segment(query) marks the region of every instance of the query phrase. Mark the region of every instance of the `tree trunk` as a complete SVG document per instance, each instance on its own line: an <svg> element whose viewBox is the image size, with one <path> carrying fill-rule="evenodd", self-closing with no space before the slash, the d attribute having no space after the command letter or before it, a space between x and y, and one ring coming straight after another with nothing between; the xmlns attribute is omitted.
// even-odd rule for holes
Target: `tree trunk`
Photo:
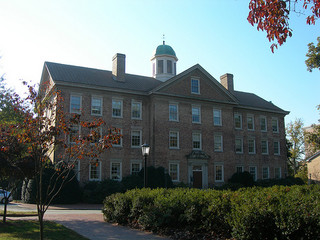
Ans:
<svg viewBox="0 0 320 240"><path fill-rule="evenodd" d="M6 222L7 209L8 199L6 198L4 198L4 208L3 219L3 223L7 223Z"/></svg>
<svg viewBox="0 0 320 240"><path fill-rule="evenodd" d="M44 235L43 230L44 226L43 219L44 215L42 211L40 210L38 213L39 224L40 236L40 240L43 240L44 239Z"/></svg>

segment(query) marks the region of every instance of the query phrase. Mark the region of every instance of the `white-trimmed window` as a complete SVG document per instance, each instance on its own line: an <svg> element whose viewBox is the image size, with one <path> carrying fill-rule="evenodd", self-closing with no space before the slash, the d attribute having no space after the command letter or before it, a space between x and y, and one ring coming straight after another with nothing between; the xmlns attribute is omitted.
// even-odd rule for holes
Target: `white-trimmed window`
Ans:
<svg viewBox="0 0 320 240"><path fill-rule="evenodd" d="M201 150L202 148L201 137L201 133L199 133L195 132L197 133L192 133L192 144L193 150Z"/></svg>
<svg viewBox="0 0 320 240"><path fill-rule="evenodd" d="M179 163L174 162L170 162L172 163L169 163L169 174L173 182L178 182L179 180Z"/></svg>
<svg viewBox="0 0 320 240"><path fill-rule="evenodd" d="M74 94L70 95L70 113L72 113L81 114L82 102L82 96L80 95L79 95Z"/></svg>
<svg viewBox="0 0 320 240"><path fill-rule="evenodd" d="M199 79L196 79L192 78L191 81L191 93L196 94L200 94L200 83Z"/></svg>
<svg viewBox="0 0 320 240"><path fill-rule="evenodd" d="M236 173L240 173L244 172L244 167L242 166L236 166Z"/></svg>
<svg viewBox="0 0 320 240"><path fill-rule="evenodd" d="M101 116L102 114L102 104L103 102L102 97L92 97L91 100L91 115Z"/></svg>
<svg viewBox="0 0 320 240"><path fill-rule="evenodd" d="M136 148L140 148L142 144L142 131L140 130L132 130L131 133L131 147Z"/></svg>
<svg viewBox="0 0 320 240"><path fill-rule="evenodd" d="M118 161L114 162L111 162L110 165L110 179L117 181L121 181L122 179L122 163Z"/></svg>
<svg viewBox="0 0 320 240"><path fill-rule="evenodd" d="M80 181L80 160L75 160L74 162L74 166L73 170L77 180Z"/></svg>
<svg viewBox="0 0 320 240"><path fill-rule="evenodd" d="M218 166L218 164L214 166L215 170L215 182L224 182L224 167L221 163L221 165L219 164Z"/></svg>
<svg viewBox="0 0 320 240"><path fill-rule="evenodd" d="M179 131L170 131L169 134L169 148L172 149L178 149L179 147Z"/></svg>
<svg viewBox="0 0 320 240"><path fill-rule="evenodd" d="M273 133L278 133L279 131L279 127L278 124L279 126L278 122L278 118L272 118L272 129Z"/></svg>
<svg viewBox="0 0 320 240"><path fill-rule="evenodd" d="M92 139L91 138L91 143L93 144L99 142L102 138L102 127L98 127L96 128L90 129L90 135Z"/></svg>
<svg viewBox="0 0 320 240"><path fill-rule="evenodd" d="M167 73L172 73L172 61L171 60L167 60Z"/></svg>
<svg viewBox="0 0 320 240"><path fill-rule="evenodd" d="M202 107L198 106L193 105L192 108L192 123L201 123L201 108Z"/></svg>
<svg viewBox="0 0 320 240"><path fill-rule="evenodd" d="M235 152L238 153L243 153L243 139L241 138L235 138Z"/></svg>
<svg viewBox="0 0 320 240"><path fill-rule="evenodd" d="M117 143L113 143L112 146L115 147L122 147L123 145L123 139L122 134L123 136L123 130L121 128L117 128L118 131L119 129L119 132L115 130L112 130L112 133L116 135L120 134L121 136L118 141Z"/></svg>
<svg viewBox="0 0 320 240"><path fill-rule="evenodd" d="M142 161L140 160L133 160L132 162L131 160L131 165L130 174L133 175L138 175L142 168Z"/></svg>
<svg viewBox="0 0 320 240"><path fill-rule="evenodd" d="M274 178L279 179L281 178L281 167L275 167L274 170Z"/></svg>
<svg viewBox="0 0 320 240"><path fill-rule="evenodd" d="M234 119L235 129L242 129L242 114L238 113L235 113L234 115Z"/></svg>
<svg viewBox="0 0 320 240"><path fill-rule="evenodd" d="M268 153L268 141L266 140L261 140L261 153L265 155L269 154Z"/></svg>
<svg viewBox="0 0 320 240"><path fill-rule="evenodd" d="M138 101L132 101L131 104L131 117L132 119L136 119L141 120L142 118L142 103Z"/></svg>
<svg viewBox="0 0 320 240"><path fill-rule="evenodd" d="M68 140L69 144L72 143L70 144L75 144L78 139L79 139L80 135L80 126L78 125L71 125L70 127L70 131L68 136Z"/></svg>
<svg viewBox="0 0 320 240"><path fill-rule="evenodd" d="M157 73L160 74L164 73L164 61L162 60L158 60Z"/></svg>
<svg viewBox="0 0 320 240"><path fill-rule="evenodd" d="M278 141L274 141L273 148L274 146L274 155L280 155L280 142Z"/></svg>
<svg viewBox="0 0 320 240"><path fill-rule="evenodd" d="M123 100L119 99L112 99L112 117L117 118L122 118L123 114Z"/></svg>
<svg viewBox="0 0 320 240"><path fill-rule="evenodd" d="M248 153L250 154L254 154L256 153L255 140L256 139L248 139Z"/></svg>
<svg viewBox="0 0 320 240"><path fill-rule="evenodd" d="M179 121L178 106L178 104L174 103L170 103L169 106L169 121Z"/></svg>
<svg viewBox="0 0 320 240"><path fill-rule="evenodd" d="M250 166L249 168L249 172L253 177L254 181L258 180L257 179L257 167L255 166Z"/></svg>
<svg viewBox="0 0 320 240"><path fill-rule="evenodd" d="M262 170L262 179L269 179L269 167L263 167Z"/></svg>
<svg viewBox="0 0 320 240"><path fill-rule="evenodd" d="M267 120L265 116L260 116L260 130L264 132L267 131Z"/></svg>
<svg viewBox="0 0 320 240"><path fill-rule="evenodd" d="M251 131L254 131L254 115L250 115L252 114L248 115L247 116L247 129Z"/></svg>
<svg viewBox="0 0 320 240"><path fill-rule="evenodd" d="M90 163L89 164L89 181L100 181L101 179L101 161L94 161Z"/></svg>
<svg viewBox="0 0 320 240"><path fill-rule="evenodd" d="M222 124L221 110L219 109L213 109L213 120L214 126L221 126Z"/></svg>
<svg viewBox="0 0 320 240"><path fill-rule="evenodd" d="M217 152L222 152L223 150L223 138L221 134L214 134L214 151Z"/></svg>

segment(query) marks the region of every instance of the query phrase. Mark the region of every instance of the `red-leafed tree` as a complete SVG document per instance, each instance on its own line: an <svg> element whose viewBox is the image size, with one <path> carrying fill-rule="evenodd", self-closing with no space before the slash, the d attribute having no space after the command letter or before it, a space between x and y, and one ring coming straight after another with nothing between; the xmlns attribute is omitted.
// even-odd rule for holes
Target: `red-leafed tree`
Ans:
<svg viewBox="0 0 320 240"><path fill-rule="evenodd" d="M26 84L29 91L29 95L23 102L28 103L23 106L24 118L23 122L14 125L10 124L5 127L5 132L7 137L14 137L20 145L25 146L26 149L24 155L34 163L34 170L33 174L37 190L36 199L38 216L40 227L40 239L43 239L43 221L44 215L51 203L65 185L70 179L77 161L88 161L92 164L96 164L96 159L105 151L111 147L114 143L118 142L121 136L117 129L110 128L104 136L98 130L107 124L101 119L96 119L92 121L81 121L82 115L78 114L69 115L64 112L64 101L59 91L52 89L43 96L32 86ZM44 190L44 186L43 179L45 168L53 164L55 169L50 177L49 183ZM81 135L73 130L75 126L81 126ZM54 159L52 157L54 151L60 152L59 156ZM9 148L3 148L3 153L8 154ZM2 137L6 137L3 133Z"/></svg>
<svg viewBox="0 0 320 240"><path fill-rule="evenodd" d="M306 24L310 25L314 25L316 21L320 16L320 0L251 0L249 4L249 14L247 19L253 26L256 25L258 30L266 31L268 40L272 42L271 49L273 53L275 48L277 48L279 43L280 46L285 42L287 38L292 36L292 30L289 25L289 15L293 13L293 12L300 13L304 11L306 15Z"/></svg>

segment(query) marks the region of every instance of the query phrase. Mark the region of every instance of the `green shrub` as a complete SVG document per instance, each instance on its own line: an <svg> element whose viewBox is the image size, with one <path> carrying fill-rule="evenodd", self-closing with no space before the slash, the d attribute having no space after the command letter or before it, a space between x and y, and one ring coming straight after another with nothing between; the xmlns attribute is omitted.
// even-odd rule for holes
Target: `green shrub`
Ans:
<svg viewBox="0 0 320 240"><path fill-rule="evenodd" d="M243 187L252 187L254 184L254 179L252 175L249 172L245 171L243 172L238 172L233 174L232 177L227 181L230 183L239 184Z"/></svg>

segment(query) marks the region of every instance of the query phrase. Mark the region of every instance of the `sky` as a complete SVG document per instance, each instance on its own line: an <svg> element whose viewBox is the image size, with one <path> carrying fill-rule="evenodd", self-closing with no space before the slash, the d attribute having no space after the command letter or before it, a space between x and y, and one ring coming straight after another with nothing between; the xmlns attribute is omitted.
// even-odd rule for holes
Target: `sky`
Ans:
<svg viewBox="0 0 320 240"><path fill-rule="evenodd" d="M112 70L112 57L117 53L126 54L126 73L151 76L151 58L156 47L162 43L164 33L166 43L174 49L179 60L177 64L177 73L181 72L196 64L200 64L204 68L216 79L220 82L220 76L226 73L233 73L235 90L254 93L290 113L286 118L286 124L300 117L306 126L317 123L320 116L315 107L320 104L320 70L308 72L304 62L308 43L315 42L320 32L319 22L314 26L305 25L307 12L300 14L291 14L290 26L293 30L293 36L273 54L270 49L271 43L267 40L265 32L259 31L247 22L249 0L116 0L0 0L0 75L4 74L7 84L21 94L26 90L22 86L22 80L31 81L35 84L39 83L44 63L48 61L107 70Z"/></svg>

